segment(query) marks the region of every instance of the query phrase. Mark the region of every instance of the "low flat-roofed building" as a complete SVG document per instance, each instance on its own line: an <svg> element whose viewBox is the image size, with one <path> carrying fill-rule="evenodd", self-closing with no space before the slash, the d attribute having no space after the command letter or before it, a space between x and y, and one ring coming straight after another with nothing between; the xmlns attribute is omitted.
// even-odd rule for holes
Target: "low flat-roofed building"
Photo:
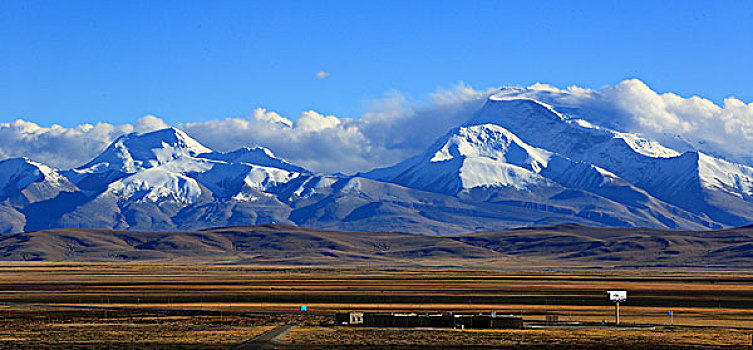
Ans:
<svg viewBox="0 0 753 350"><path fill-rule="evenodd" d="M335 314L335 320L336 324L341 325L359 325L364 323L364 312L356 311L352 311L348 312L339 312Z"/></svg>
<svg viewBox="0 0 753 350"><path fill-rule="evenodd" d="M451 313L429 314L407 313L383 313L361 312L352 312L348 313L340 313L336 314L336 324L361 325L371 327L416 327L439 328L487 329L523 329L523 324L522 318L511 315L483 314L460 314L456 315Z"/></svg>

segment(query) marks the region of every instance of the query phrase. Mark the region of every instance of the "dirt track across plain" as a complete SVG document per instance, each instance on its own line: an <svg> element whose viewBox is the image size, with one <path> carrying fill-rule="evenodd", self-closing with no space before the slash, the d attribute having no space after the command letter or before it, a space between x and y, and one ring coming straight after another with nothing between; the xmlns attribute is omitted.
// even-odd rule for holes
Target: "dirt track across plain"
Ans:
<svg viewBox="0 0 753 350"><path fill-rule="evenodd" d="M255 350L263 350L274 349L276 345L280 342L280 339L287 335L295 326L290 325L282 325L284 326L279 326L241 344L234 348L236 350L246 350L250 349Z"/></svg>

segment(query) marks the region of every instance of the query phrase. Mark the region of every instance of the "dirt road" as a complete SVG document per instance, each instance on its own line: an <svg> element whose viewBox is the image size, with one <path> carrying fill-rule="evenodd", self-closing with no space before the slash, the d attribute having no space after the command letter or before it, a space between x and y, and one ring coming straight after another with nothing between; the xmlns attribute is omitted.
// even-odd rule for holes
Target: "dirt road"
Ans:
<svg viewBox="0 0 753 350"><path fill-rule="evenodd" d="M284 336L295 327L291 325L283 325L285 326L280 326L266 332L252 339L251 339L236 347L233 349L242 350L240 349L268 350L275 349L278 344L280 339L284 337Z"/></svg>

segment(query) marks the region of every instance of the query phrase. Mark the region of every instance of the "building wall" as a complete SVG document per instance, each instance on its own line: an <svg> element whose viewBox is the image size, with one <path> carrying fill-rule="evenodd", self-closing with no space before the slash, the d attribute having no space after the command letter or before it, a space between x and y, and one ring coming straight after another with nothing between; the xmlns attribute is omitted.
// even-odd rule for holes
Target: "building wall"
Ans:
<svg viewBox="0 0 753 350"><path fill-rule="evenodd" d="M523 329L523 320L518 317L482 315L454 315L449 313L436 315L416 314L365 313L362 313L362 323L349 322L352 324L361 324L365 326L378 327L423 327L446 328L458 328L473 329Z"/></svg>

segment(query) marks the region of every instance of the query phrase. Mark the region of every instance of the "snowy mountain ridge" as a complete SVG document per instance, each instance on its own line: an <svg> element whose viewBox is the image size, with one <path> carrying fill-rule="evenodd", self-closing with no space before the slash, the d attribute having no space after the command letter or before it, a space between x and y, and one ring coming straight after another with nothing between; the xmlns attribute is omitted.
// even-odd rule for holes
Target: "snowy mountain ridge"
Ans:
<svg viewBox="0 0 753 350"><path fill-rule="evenodd" d="M10 186L17 190L22 190L34 182L43 181L48 183L53 186L68 186L69 181L54 169L43 164L32 161L27 158L10 158L0 162L0 188L5 189Z"/></svg>
<svg viewBox="0 0 753 350"><path fill-rule="evenodd" d="M593 226L638 226L668 228L703 229L745 225L753 221L753 168L696 151L679 152L643 136L594 123L587 118L592 112L569 108L566 99L547 98L563 92L508 87L493 95L463 123L435 141L427 150L394 165L351 176L317 174L275 156L271 150L260 146L248 147L225 153L212 151L179 129L169 128L147 133L133 133L120 136L93 160L78 168L61 171L23 158L0 161L0 231L12 232L61 227L100 227L141 230L196 229L219 226L261 224L272 222L322 228L367 231L403 231L436 234L493 230L513 227L576 223Z"/></svg>
<svg viewBox="0 0 753 350"><path fill-rule="evenodd" d="M105 151L89 163L77 169L78 171L87 172L101 171L105 169L120 171L126 173L134 173L142 169L146 169L160 165L183 156L197 156L204 153L213 152L177 128L168 128L158 131L144 134L134 133L124 135L115 140Z"/></svg>

